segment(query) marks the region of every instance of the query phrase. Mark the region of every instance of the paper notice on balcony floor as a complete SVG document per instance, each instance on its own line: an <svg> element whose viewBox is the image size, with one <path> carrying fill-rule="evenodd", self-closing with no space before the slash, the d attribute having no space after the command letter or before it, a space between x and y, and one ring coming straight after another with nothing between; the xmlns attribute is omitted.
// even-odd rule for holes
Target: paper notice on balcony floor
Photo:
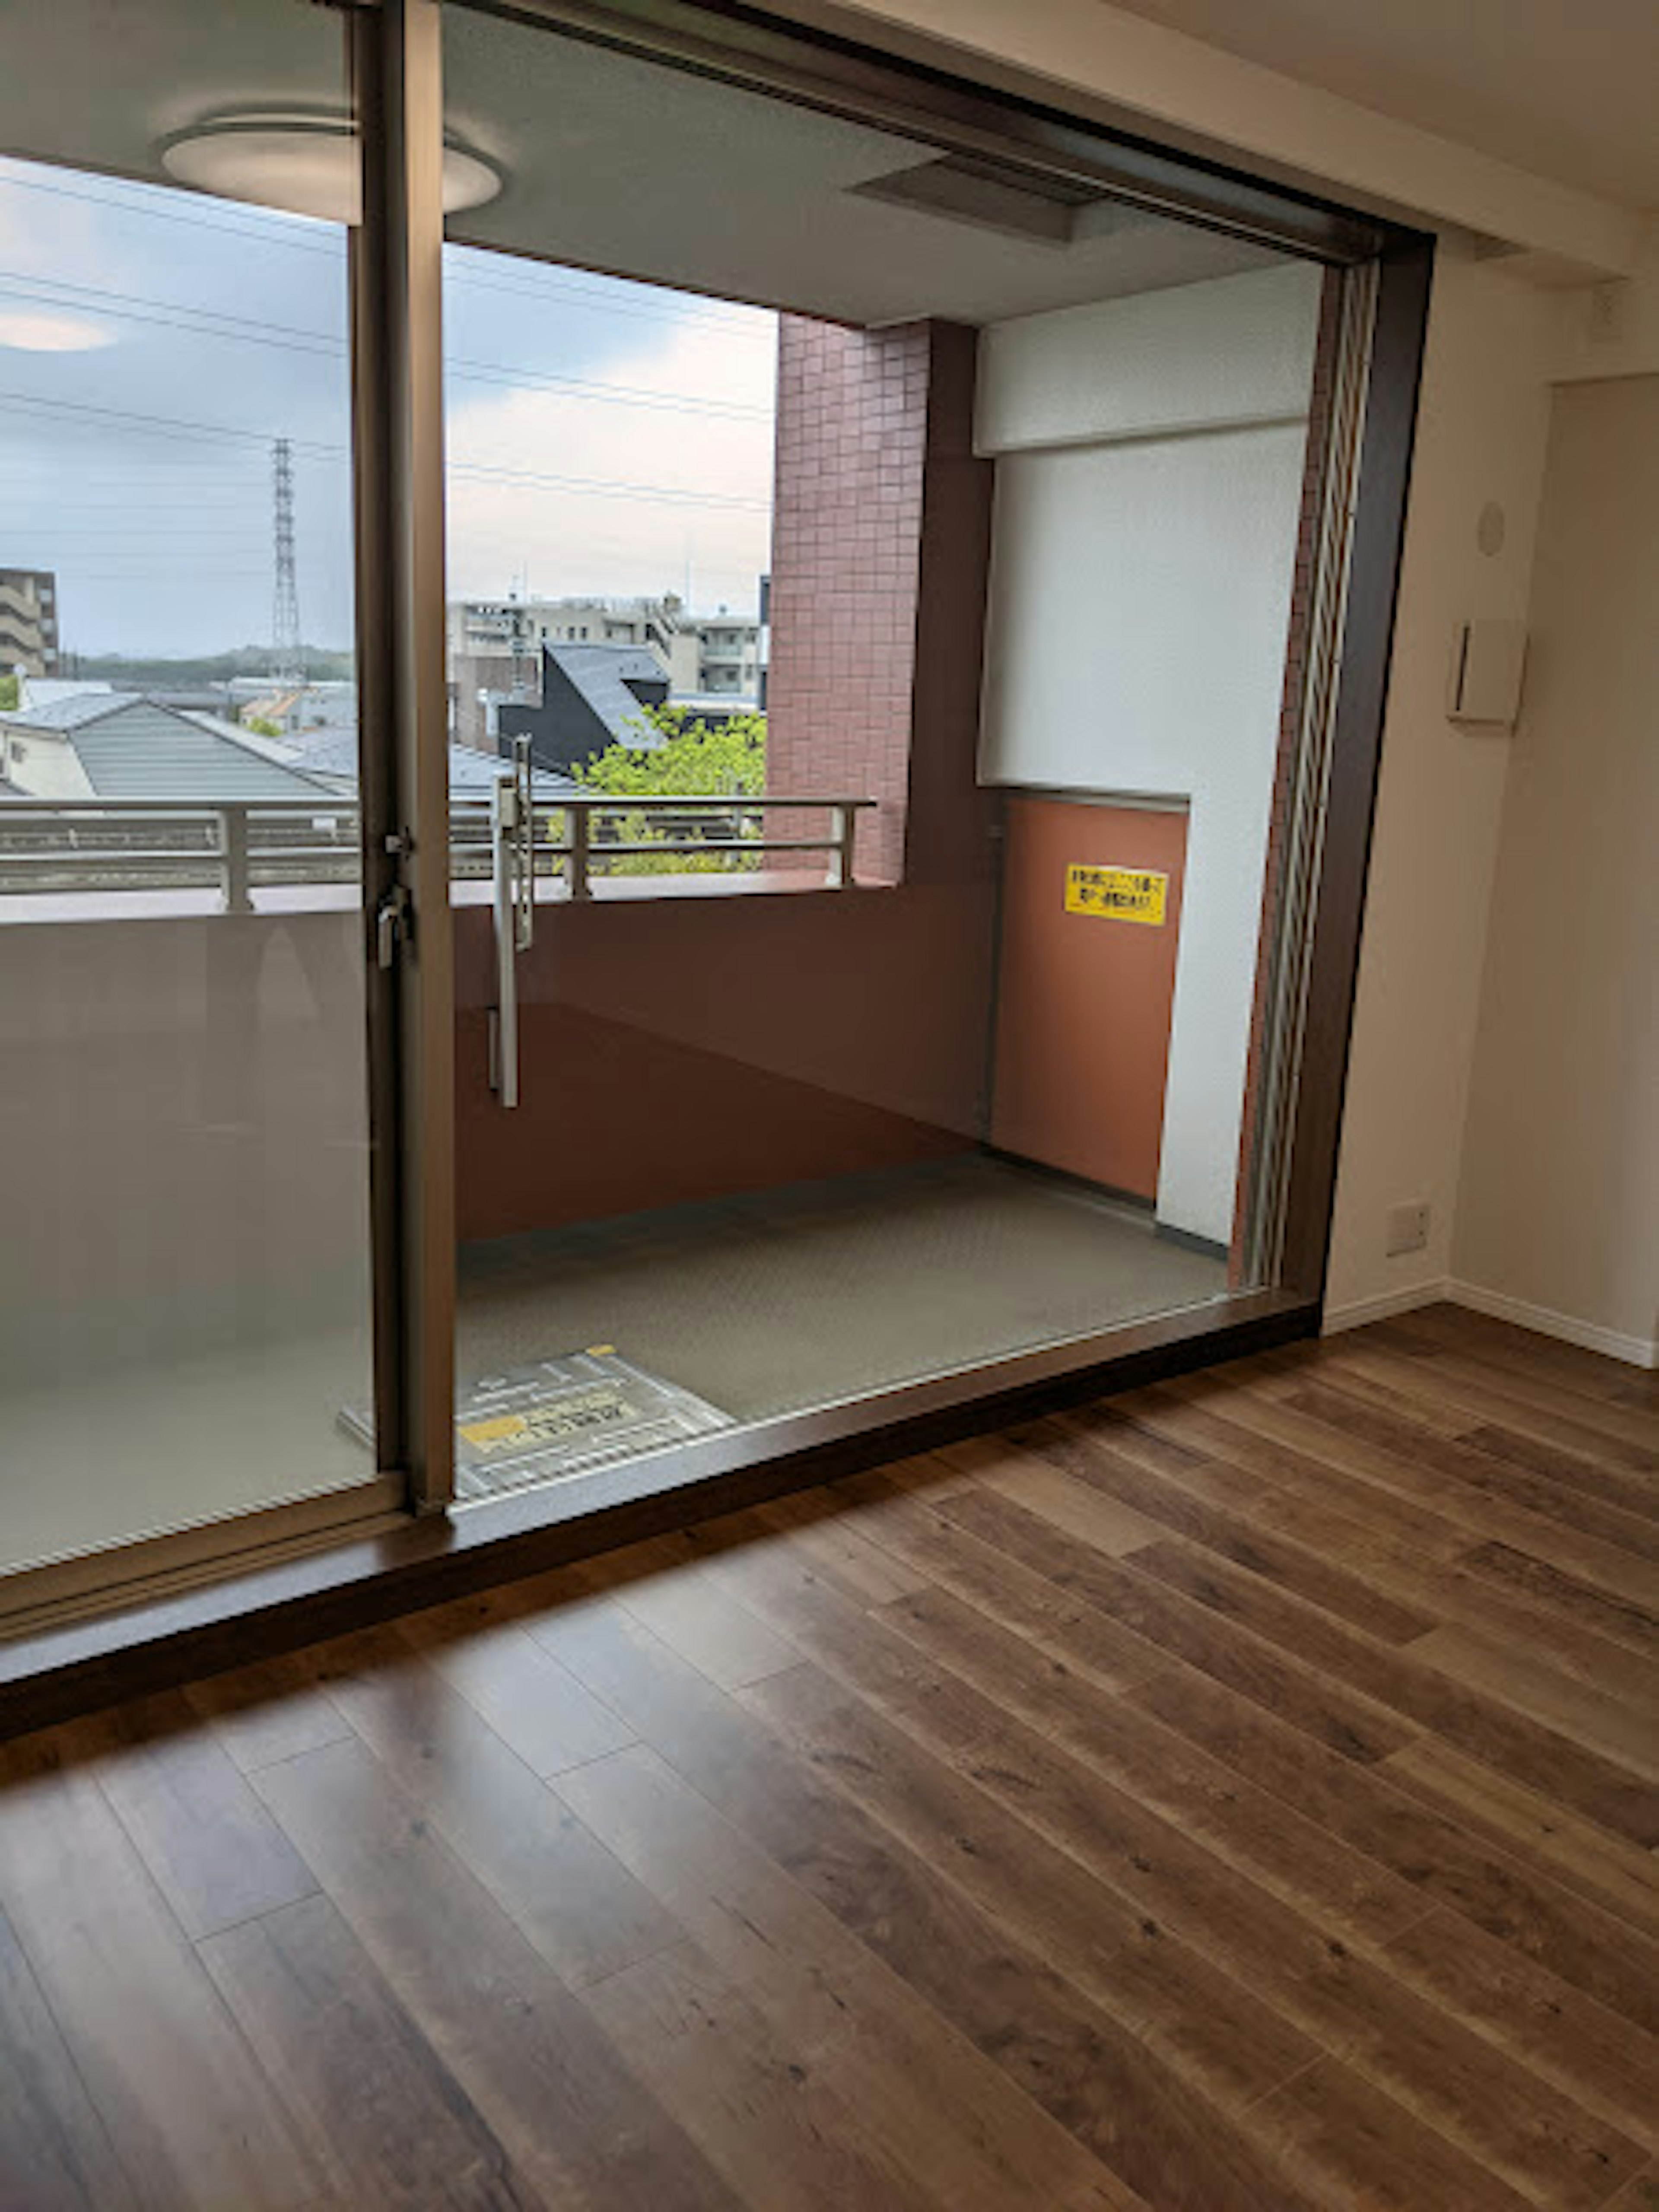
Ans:
<svg viewBox="0 0 1659 2212"><path fill-rule="evenodd" d="M463 1501L586 1474L732 1425L732 1418L707 1401L630 1364L611 1346L598 1346L486 1377L466 1389L458 1406L456 1425L456 1494ZM343 1424L367 1443L371 1431L361 1415L349 1412L342 1416Z"/></svg>

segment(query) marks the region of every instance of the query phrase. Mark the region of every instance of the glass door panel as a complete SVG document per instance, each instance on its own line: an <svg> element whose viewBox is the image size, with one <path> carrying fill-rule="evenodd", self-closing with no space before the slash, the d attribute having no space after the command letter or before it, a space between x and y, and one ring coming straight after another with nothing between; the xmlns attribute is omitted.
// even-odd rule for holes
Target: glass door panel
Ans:
<svg viewBox="0 0 1659 2212"><path fill-rule="evenodd" d="M220 1522L302 1499L345 1514L390 1496L364 1441L372 1404L369 1170L354 607L348 228L357 195L341 18L293 0L208 10L62 3L15 29L0 105L0 1575Z"/></svg>
<svg viewBox="0 0 1659 2212"><path fill-rule="evenodd" d="M1032 175L594 42L453 4L444 15L447 135L488 156L492 187L450 215L445 278L449 526L448 647L457 820L476 816L457 913L458 1458L461 1495L588 1477L716 1431L853 1407L1070 1346L1107 1358L1117 1332L1172 1314L1206 1327L1263 1282L1254 1142L1273 921L1297 751L1323 449L1310 434L1337 288L1311 261L1121 204L1106 189Z"/></svg>

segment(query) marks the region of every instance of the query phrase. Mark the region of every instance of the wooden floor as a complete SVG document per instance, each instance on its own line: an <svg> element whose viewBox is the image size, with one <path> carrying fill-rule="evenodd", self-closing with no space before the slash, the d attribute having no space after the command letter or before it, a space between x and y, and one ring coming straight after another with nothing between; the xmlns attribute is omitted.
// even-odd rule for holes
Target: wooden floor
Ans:
<svg viewBox="0 0 1659 2212"><path fill-rule="evenodd" d="M224 2211L397 2206L939 2212L1329 2212L1659 2207L1659 1395L1650 1377L1441 1308L1026 1427L15 1744L0 1754L0 2204Z"/></svg>

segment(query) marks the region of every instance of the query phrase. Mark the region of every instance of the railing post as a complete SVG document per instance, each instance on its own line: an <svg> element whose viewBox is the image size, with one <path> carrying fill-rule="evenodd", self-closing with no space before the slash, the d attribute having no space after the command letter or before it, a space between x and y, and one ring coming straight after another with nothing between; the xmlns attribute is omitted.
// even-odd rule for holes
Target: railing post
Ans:
<svg viewBox="0 0 1659 2212"><path fill-rule="evenodd" d="M568 895L573 901L587 899L592 896L588 869L590 811L586 804L575 803L566 806L569 827L568 872Z"/></svg>
<svg viewBox="0 0 1659 2212"><path fill-rule="evenodd" d="M222 890L225 912L244 914L252 912L248 809L245 805L226 805L220 809L222 866Z"/></svg>
<svg viewBox="0 0 1659 2212"><path fill-rule="evenodd" d="M832 805L830 809L832 839L830 866L827 878L828 887L838 889L851 887L853 884L854 834L856 820L856 810L846 805Z"/></svg>

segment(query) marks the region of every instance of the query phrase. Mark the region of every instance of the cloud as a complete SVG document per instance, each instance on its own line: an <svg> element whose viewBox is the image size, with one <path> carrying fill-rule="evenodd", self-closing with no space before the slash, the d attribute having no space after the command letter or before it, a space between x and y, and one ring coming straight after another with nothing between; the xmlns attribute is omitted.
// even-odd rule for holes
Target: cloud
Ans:
<svg viewBox="0 0 1659 2212"><path fill-rule="evenodd" d="M0 307L0 348L37 353L67 353L96 350L116 343L116 334L105 324L86 316Z"/></svg>
<svg viewBox="0 0 1659 2212"><path fill-rule="evenodd" d="M690 586L696 604L750 605L769 559L776 325L769 315L690 318L644 345L605 359L603 383L628 395L527 386L495 391L457 372L449 384L448 584L452 597L491 596L516 583L541 597L590 591L623 595Z"/></svg>

